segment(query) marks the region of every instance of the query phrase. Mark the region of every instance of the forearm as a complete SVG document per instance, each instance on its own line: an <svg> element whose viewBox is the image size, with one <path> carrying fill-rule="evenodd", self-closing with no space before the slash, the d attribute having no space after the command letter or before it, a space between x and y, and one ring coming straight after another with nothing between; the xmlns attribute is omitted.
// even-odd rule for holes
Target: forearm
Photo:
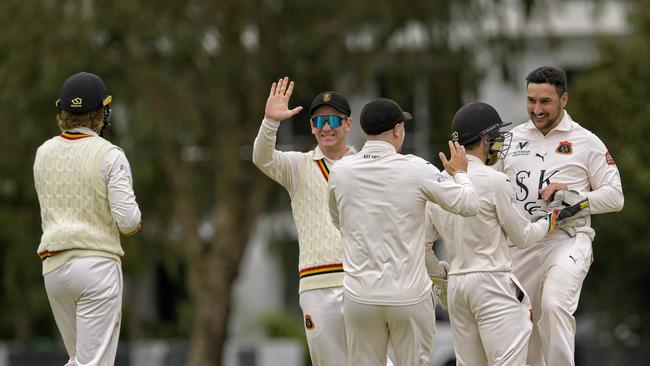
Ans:
<svg viewBox="0 0 650 366"><path fill-rule="evenodd" d="M624 195L620 186L612 185L605 185L596 190L589 192L584 192L580 193L588 198L590 210L591 214L600 214L621 211L624 205Z"/></svg>
<svg viewBox="0 0 650 366"><path fill-rule="evenodd" d="M545 219L541 219L534 222L530 222L524 218L524 220L515 224L510 226L506 231L509 239L516 247L523 249L528 247L543 239L547 235L549 228L549 222Z"/></svg>
<svg viewBox="0 0 650 366"><path fill-rule="evenodd" d="M258 134L254 142L252 158L253 162L258 168L266 173L266 171L272 163L273 159L273 154L275 149L276 137L280 122L264 118L262 121Z"/></svg>
<svg viewBox="0 0 650 366"><path fill-rule="evenodd" d="M133 188L132 176L129 162L123 152L117 148L109 151L104 158L102 169L107 187L107 194L112 216L116 223L120 232L126 235L130 235L135 233L139 230L141 223L141 213L138 206Z"/></svg>
<svg viewBox="0 0 650 366"><path fill-rule="evenodd" d="M453 178L458 185L455 192L457 194L450 196L455 198L451 204L449 204L450 212L463 216L475 216L478 212L478 197L468 176L467 173L456 173Z"/></svg>
<svg viewBox="0 0 650 366"><path fill-rule="evenodd" d="M120 191L109 191L109 201L112 215L117 224L119 231L125 235L132 235L139 231L141 224L141 213L135 200L135 196L131 190L131 193Z"/></svg>
<svg viewBox="0 0 650 366"><path fill-rule="evenodd" d="M426 247L425 256L425 263L429 276L433 277L442 278L446 278L447 274L445 268L444 268L435 254L432 248L433 243L427 243Z"/></svg>
<svg viewBox="0 0 650 366"><path fill-rule="evenodd" d="M286 188L291 196L293 196L297 174L300 165L303 161L304 153L292 151L287 152L279 151L275 149L277 130L279 126L279 122L265 118L262 123L257 137L256 137L253 148L253 163L266 175Z"/></svg>

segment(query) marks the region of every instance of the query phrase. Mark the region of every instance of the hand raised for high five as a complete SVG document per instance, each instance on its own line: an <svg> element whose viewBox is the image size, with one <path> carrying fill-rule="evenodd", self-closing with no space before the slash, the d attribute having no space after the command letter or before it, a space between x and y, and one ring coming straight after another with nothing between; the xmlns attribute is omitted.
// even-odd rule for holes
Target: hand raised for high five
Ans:
<svg viewBox="0 0 650 366"><path fill-rule="evenodd" d="M444 168L446 172L452 176L458 172L467 172L468 162L464 146L455 141L449 141L450 155L450 159L448 160L443 152L439 152L439 156Z"/></svg>
<svg viewBox="0 0 650 366"><path fill-rule="evenodd" d="M294 87L294 81L289 82L289 78L285 76L285 77L272 84L270 92L265 109L265 118L277 121L282 121L290 118L300 112L303 107L299 106L289 110L288 103Z"/></svg>

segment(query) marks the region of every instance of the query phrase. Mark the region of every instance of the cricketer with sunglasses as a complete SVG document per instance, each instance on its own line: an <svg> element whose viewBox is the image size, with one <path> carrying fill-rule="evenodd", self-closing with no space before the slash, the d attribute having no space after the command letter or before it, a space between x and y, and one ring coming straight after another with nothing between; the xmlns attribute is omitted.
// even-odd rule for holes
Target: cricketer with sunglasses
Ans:
<svg viewBox="0 0 650 366"><path fill-rule="evenodd" d="M427 205L427 226L426 241L431 245L437 238L437 233L443 238L449 257L447 292L448 308L453 335L457 365L526 365L527 348L532 328L530 319L531 301L516 277L512 274L512 262L510 254L510 243L521 248L531 246L555 229L584 225L586 212L580 209L574 217L574 212L542 212L533 223L517 209L515 202L515 189L508 176L490 167L505 157L509 149L511 133L499 131L505 125L496 110L487 103L470 103L459 109L452 120L452 138L465 146L469 162L468 174L479 197L479 214L473 217L463 217L451 214L432 202ZM572 216L558 223L556 219Z"/></svg>
<svg viewBox="0 0 650 366"><path fill-rule="evenodd" d="M302 107L289 109L288 104L295 84L286 77L272 84L265 110L265 116L253 146L253 163L264 173L287 189L291 199L292 211L298 233L299 248L300 304L304 317L304 326L313 366L338 366L346 364L346 336L343 315L343 250L340 232L333 226L329 218L327 199L327 183L331 166L345 156L356 153L354 148L346 145L346 136L352 127L351 109L345 97L333 91L324 92L315 97L309 110L312 133L318 145L312 150L307 152L290 151L286 152L275 150L277 131L281 122L292 117L301 111Z"/></svg>

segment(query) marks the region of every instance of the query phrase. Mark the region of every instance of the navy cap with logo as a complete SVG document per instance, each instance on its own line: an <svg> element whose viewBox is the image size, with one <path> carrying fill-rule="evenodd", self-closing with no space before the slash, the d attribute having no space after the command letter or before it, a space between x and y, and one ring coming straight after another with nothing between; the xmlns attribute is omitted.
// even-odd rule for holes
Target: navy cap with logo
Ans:
<svg viewBox="0 0 650 366"><path fill-rule="evenodd" d="M479 139L484 133L491 132L498 133L500 127L509 125L512 123L504 123L496 110L490 104L479 102L474 102L465 105L458 110L452 120L452 140L457 141L462 145L467 145Z"/></svg>
<svg viewBox="0 0 650 366"><path fill-rule="evenodd" d="M347 116L351 116L351 109L349 104L346 98L340 94L336 92L332 91L325 91L316 96L312 102L310 108L309 115L312 116L316 108L323 105L327 105L332 107L343 113Z"/></svg>
<svg viewBox="0 0 650 366"><path fill-rule="evenodd" d="M80 114L87 113L110 104L113 98L108 93L106 86L100 77L94 74L86 72L81 72L71 76L64 82L60 92L60 96L56 103L57 107L64 111L74 114Z"/></svg>
<svg viewBox="0 0 650 366"><path fill-rule="evenodd" d="M406 122L412 120L412 116L409 112L404 112L396 102L390 99L384 98L378 98L365 105L361 112L360 119L360 124L364 132L368 135L377 135L394 128L397 123L402 122Z"/></svg>

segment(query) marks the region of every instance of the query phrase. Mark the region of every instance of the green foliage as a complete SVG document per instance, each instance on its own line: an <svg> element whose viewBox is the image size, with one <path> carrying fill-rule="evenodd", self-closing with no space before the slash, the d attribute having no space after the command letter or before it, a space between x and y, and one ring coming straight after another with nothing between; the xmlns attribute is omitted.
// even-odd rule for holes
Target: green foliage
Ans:
<svg viewBox="0 0 650 366"><path fill-rule="evenodd" d="M151 269L161 265L170 277L182 276L181 268L187 268L190 299L178 299L180 326L172 329L143 326L133 312L126 328L144 330L144 334L175 334L188 337L192 326L204 329L203 337L224 325L187 319L193 316L228 317L227 304L219 312L202 302L213 297L216 305L226 302L257 213L273 198L268 196L274 184L252 166L247 148L251 145L259 125L271 81L288 74L297 82L294 100L305 104L319 91L333 88L347 95L362 94L374 89L408 107L415 84L422 83L431 117L433 144L446 150L448 124L464 96L473 94L481 74L475 63L475 44L451 44L450 19L464 19L471 26L499 1L480 2L433 0L372 2L294 0L94 1L35 1L3 0L0 6L0 125L4 133L0 138L0 248L2 255L0 303L5 310L0 316L0 338L17 338L26 343L36 335L53 336L56 332L50 317L35 250L40 236L40 220L31 169L35 150L43 141L57 133L54 103L63 80L71 74L83 70L100 74L114 98L114 126L107 137L125 150L133 169L136 195L143 213L144 228L138 236L123 240L125 276L135 282ZM199 230L207 225L213 227L214 236ZM418 34L414 43L404 36ZM208 340L213 344L222 344L220 338ZM523 1L528 9L533 1Z"/></svg>
<svg viewBox="0 0 650 366"><path fill-rule="evenodd" d="M305 357L304 365L310 365L309 349L308 346L303 323L304 321L299 315L294 312L279 311L277 312L270 312L263 315L260 320L262 329L266 337L273 338L287 338L294 339L300 342L303 347L303 353Z"/></svg>
<svg viewBox="0 0 650 366"><path fill-rule="evenodd" d="M620 324L626 323L631 315L639 317L641 321L635 323L633 331L650 336L650 315L646 310L650 305L650 295L647 282L650 277L650 233L647 222L647 208L650 197L649 191L650 183L650 146L646 141L650 133L648 118L650 114L650 70L647 66L650 62L650 14L644 1L631 1L634 33L622 39L606 39L602 41L600 60L592 69L576 78L570 91L571 98L568 107L573 117L587 128L595 132L605 143L615 159L621 175L625 197L625 206L622 212L593 217L593 223L597 233L594 243L594 262L584 288L586 306L590 309L602 310L603 315L600 320L606 328L613 329Z"/></svg>

